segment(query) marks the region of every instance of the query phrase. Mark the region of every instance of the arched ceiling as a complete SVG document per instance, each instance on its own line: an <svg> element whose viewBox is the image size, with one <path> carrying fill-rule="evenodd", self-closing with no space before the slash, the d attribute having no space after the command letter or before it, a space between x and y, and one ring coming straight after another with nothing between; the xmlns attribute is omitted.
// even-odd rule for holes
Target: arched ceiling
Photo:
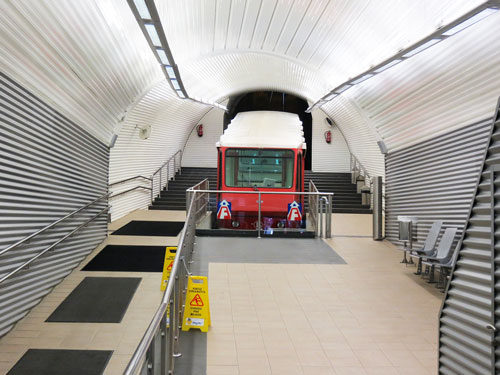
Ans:
<svg viewBox="0 0 500 375"><path fill-rule="evenodd" d="M479 0L388 0L382 1L316 0L155 0L166 35L186 89L191 96L216 101L239 92L265 89L290 92L313 102L332 88L417 41L483 2ZM62 1L2 0L0 15L0 68L100 139L107 143L126 115L135 111L135 107L158 112L144 117L158 119L163 107L174 108L171 102L181 100L172 95L163 95L158 105L147 105L153 96L147 93L165 78L126 1L120 0L72 0ZM344 93L322 108L329 115L337 119L351 146L368 165L377 140L383 139L391 150L407 146L434 135L486 117L500 93L500 58L499 54L500 16L499 12L487 19ZM178 126L192 126L192 114L199 111L198 105L188 102L178 108L190 113L182 125L182 114L176 113ZM155 126L172 126L167 122L155 121ZM372 151L364 154L368 142Z"/></svg>

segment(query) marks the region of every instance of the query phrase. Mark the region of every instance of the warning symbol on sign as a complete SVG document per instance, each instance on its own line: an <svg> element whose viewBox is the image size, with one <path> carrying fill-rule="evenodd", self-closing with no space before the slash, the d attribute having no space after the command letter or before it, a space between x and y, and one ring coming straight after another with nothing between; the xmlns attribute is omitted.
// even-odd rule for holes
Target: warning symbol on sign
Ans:
<svg viewBox="0 0 500 375"><path fill-rule="evenodd" d="M203 332L208 332L208 329L211 323L210 320L209 301L207 277L201 276L189 276L187 288L186 303L183 317L182 330L187 331L193 328L199 329Z"/></svg>
<svg viewBox="0 0 500 375"><path fill-rule="evenodd" d="M163 272L162 276L161 289L163 292L166 288L166 286L171 273L174 261L176 254L177 247L166 247Z"/></svg>
<svg viewBox="0 0 500 375"><path fill-rule="evenodd" d="M192 300L191 299L190 306L195 306L200 307L204 306L203 302L199 294L196 294Z"/></svg>
<svg viewBox="0 0 500 375"><path fill-rule="evenodd" d="M167 268L167 271L171 272L173 266L173 262L172 260Z"/></svg>

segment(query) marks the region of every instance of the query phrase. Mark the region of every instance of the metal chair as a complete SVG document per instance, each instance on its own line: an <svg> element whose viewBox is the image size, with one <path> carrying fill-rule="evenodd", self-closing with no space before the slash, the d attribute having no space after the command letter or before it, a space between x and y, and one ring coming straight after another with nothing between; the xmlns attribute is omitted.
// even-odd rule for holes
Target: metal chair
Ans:
<svg viewBox="0 0 500 375"><path fill-rule="evenodd" d="M452 248L453 242L458 228L451 227L453 228L446 228L446 229L440 241L434 256L418 255L410 255L413 257L421 259L423 264L430 267L429 274L429 283L434 283L434 271L436 266L445 265L448 263L453 256Z"/></svg>
<svg viewBox="0 0 500 375"><path fill-rule="evenodd" d="M444 221L434 221L429 231L425 240L422 248L418 249L403 248L402 251L409 252L410 256L413 255L431 256L435 255L436 251L435 247L436 247L437 240L439 236L443 222ZM417 269L417 272L414 274L420 275L422 270L421 258L419 258Z"/></svg>

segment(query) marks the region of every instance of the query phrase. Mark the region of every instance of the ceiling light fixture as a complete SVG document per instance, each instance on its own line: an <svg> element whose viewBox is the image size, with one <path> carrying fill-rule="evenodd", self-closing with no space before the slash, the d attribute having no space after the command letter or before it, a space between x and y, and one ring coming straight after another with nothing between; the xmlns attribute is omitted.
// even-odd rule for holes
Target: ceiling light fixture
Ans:
<svg viewBox="0 0 500 375"><path fill-rule="evenodd" d="M228 111L226 107L220 104L196 99L188 95L180 77L179 70L172 55L161 24L160 18L155 5L154 0L127 0L130 7L141 29L163 70L165 75L173 90L181 99L185 99L218 108Z"/></svg>
<svg viewBox="0 0 500 375"><path fill-rule="evenodd" d="M500 0L490 0L475 8L461 17L446 25L440 28L430 35L409 47L402 50L390 58L353 78L346 81L336 87L319 99L305 111L309 113L317 106L321 106L345 91L354 86L363 82L377 74L381 73L392 67L446 39L471 26L485 18L497 12L500 8Z"/></svg>

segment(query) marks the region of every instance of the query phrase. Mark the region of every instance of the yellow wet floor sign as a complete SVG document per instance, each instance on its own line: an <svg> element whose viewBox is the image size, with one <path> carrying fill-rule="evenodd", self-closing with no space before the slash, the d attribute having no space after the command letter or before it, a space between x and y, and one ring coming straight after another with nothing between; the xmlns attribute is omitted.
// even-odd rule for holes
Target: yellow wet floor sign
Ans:
<svg viewBox="0 0 500 375"><path fill-rule="evenodd" d="M209 301L208 292L208 282L207 277L201 276L190 276L188 280L187 292L185 308L183 319L182 328L183 331L187 331L192 328L200 329L203 332L208 332L208 328L211 324L210 319Z"/></svg>
<svg viewBox="0 0 500 375"><path fill-rule="evenodd" d="M161 291L165 291L166 287L172 268L174 260L176 255L177 247L166 247L165 258L164 262L162 279L161 286Z"/></svg>

